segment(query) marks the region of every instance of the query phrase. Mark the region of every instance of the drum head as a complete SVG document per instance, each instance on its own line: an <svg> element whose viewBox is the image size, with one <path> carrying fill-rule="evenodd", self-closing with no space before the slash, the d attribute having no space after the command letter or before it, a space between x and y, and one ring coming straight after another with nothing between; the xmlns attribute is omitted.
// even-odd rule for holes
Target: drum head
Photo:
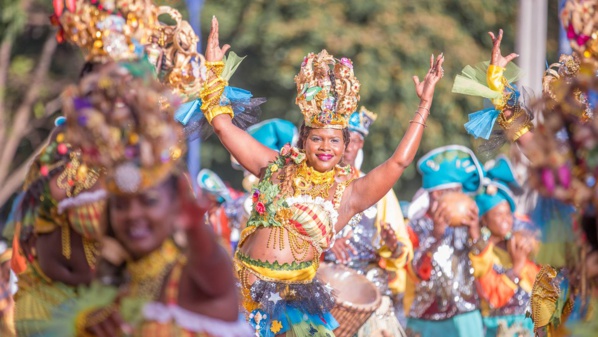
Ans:
<svg viewBox="0 0 598 337"><path fill-rule="evenodd" d="M318 278L323 282L328 284L333 288L337 303L347 306L370 308L371 307L377 307L380 301L380 294L376 286L364 276L359 274L352 269L341 265L326 263L322 263L317 273Z"/></svg>

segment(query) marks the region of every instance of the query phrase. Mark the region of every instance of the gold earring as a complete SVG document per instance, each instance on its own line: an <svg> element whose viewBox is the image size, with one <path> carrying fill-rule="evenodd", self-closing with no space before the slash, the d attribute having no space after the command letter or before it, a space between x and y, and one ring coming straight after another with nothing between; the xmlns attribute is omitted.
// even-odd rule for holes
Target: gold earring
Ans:
<svg viewBox="0 0 598 337"><path fill-rule="evenodd" d="M66 164L65 170L60 175L57 180L58 187L64 190L69 198L77 195L82 191L91 188L97 181L99 179L100 173L93 169L89 169L86 164L81 164L78 153L72 152L70 155L70 162Z"/></svg>

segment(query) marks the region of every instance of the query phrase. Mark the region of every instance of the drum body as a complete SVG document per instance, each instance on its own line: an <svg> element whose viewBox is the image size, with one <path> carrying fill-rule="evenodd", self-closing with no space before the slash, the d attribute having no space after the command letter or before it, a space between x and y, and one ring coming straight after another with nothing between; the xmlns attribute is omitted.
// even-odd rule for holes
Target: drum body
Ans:
<svg viewBox="0 0 598 337"><path fill-rule="evenodd" d="M318 278L324 283L329 284L333 289L336 304L331 312L340 325L334 332L337 337L351 337L355 335L359 329L377 309L381 303L381 296L376 286L364 276L359 274L352 269L341 265L326 263L322 263L319 268L317 274Z"/></svg>

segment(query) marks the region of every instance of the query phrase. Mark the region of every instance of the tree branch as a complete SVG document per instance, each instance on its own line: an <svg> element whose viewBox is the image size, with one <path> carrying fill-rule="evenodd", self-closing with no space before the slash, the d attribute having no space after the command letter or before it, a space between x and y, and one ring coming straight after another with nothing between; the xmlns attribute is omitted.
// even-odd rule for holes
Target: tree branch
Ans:
<svg viewBox="0 0 598 337"><path fill-rule="evenodd" d="M41 146L33 152L26 161L21 164L17 169L13 171L11 175L5 180L1 186L0 191L0 207L6 203L6 202L17 189L23 184L25 179L28 172L29 167L32 161L41 149Z"/></svg>
<svg viewBox="0 0 598 337"><path fill-rule="evenodd" d="M53 125L53 124L48 123L50 117L61 109L62 105L61 97L60 96L50 101L45 104L45 108L43 116L41 116L31 121L27 126L23 132L23 134L28 134L39 128L44 126Z"/></svg>
<svg viewBox="0 0 598 337"><path fill-rule="evenodd" d="M9 119L7 115L7 108L5 104L6 84L8 73L10 66L10 56L14 39L11 37L5 36L1 39L0 50L0 144L5 144L8 121ZM26 11L28 10L32 0L21 0L18 5L22 11ZM2 147L0 147L0 157L4 151ZM0 183L3 181L0 178Z"/></svg>
<svg viewBox="0 0 598 337"><path fill-rule="evenodd" d="M6 83L8 74L8 70L10 65L10 55L12 47L12 40L8 39L4 39L0 46L0 144L5 144L4 140L6 132L6 127L8 119L6 115L5 97L6 91ZM0 155L3 151L0 148Z"/></svg>
<svg viewBox="0 0 598 337"><path fill-rule="evenodd" d="M44 45L39 61L32 78L30 87L26 94L24 99L17 110L12 124L11 131L3 145L4 149L0 157L0 182L3 182L7 176L15 154L31 116L32 107L39 95L40 88L44 82L48 72L52 57L57 46L57 41L52 33L47 39Z"/></svg>

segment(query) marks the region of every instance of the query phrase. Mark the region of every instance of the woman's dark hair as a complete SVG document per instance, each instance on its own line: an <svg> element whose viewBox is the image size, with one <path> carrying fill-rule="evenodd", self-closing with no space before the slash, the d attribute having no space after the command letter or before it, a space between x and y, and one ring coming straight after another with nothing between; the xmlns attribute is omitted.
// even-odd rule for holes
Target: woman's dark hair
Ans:
<svg viewBox="0 0 598 337"><path fill-rule="evenodd" d="M308 126L304 123L300 126L300 131L299 138L297 142L297 148L302 149L304 149L304 144L309 134L309 133L313 128ZM342 131L343 135L343 139L345 146L345 150L348 146L350 141L350 136L349 129L347 128L343 128Z"/></svg>
<svg viewBox="0 0 598 337"><path fill-rule="evenodd" d="M82 69L81 70L79 76L80 79L91 73L94 69L96 67L97 63L93 62L85 62Z"/></svg>

